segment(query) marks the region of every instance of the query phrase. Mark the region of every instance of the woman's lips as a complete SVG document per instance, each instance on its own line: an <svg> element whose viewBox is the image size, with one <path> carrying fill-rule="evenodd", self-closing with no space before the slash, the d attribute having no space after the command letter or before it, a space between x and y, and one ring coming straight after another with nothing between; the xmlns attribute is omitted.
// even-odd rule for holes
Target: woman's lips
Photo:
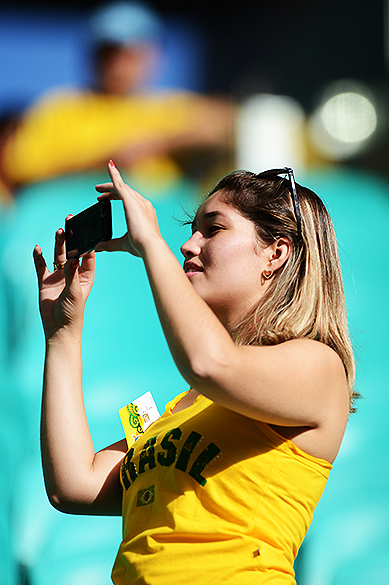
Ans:
<svg viewBox="0 0 389 585"><path fill-rule="evenodd" d="M184 269L185 273L189 276L191 276L200 272L203 272L203 268L200 266L192 262L185 262L184 265Z"/></svg>

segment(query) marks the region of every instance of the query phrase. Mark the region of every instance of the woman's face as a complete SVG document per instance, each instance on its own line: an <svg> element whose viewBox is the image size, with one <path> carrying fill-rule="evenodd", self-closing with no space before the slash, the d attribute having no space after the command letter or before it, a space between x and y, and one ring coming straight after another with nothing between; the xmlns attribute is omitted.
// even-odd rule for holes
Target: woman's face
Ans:
<svg viewBox="0 0 389 585"><path fill-rule="evenodd" d="M195 289L229 330L238 324L247 311L263 294L270 282L263 279L262 272L269 269L269 262L272 250L261 245L256 235L254 224L243 216L234 208L222 201L219 190L201 205L194 220L192 237L182 245L181 250L185 258L184 269Z"/></svg>

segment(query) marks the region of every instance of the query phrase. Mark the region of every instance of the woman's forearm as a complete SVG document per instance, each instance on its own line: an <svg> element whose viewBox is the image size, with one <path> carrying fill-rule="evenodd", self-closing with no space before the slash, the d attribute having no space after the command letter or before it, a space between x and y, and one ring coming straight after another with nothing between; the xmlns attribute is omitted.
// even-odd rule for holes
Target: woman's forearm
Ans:
<svg viewBox="0 0 389 585"><path fill-rule="evenodd" d="M43 469L48 496L55 507L66 508L69 502L86 501L93 496L93 485L88 484L88 477L93 469L94 449L85 412L82 389L81 332L77 335L66 330L59 331L47 341L43 388L41 427L41 442Z"/></svg>
<svg viewBox="0 0 389 585"><path fill-rule="evenodd" d="M66 262L65 235L64 230L58 230L56 234L54 262L59 265L65 263L64 268L57 268L50 274L40 247L36 246L33 253L38 280L41 318L46 336L46 353L43 388L41 424L41 440L43 471L48 495L53 505L64 512L115 515L121 513L121 493L119 479L119 467L126 450L125 440L114 444L95 454L84 407L82 388L82 369L81 344L82 326L85 304L93 284L94 276L95 253L84 255L81 265L76 261Z"/></svg>
<svg viewBox="0 0 389 585"><path fill-rule="evenodd" d="M202 385L207 383L207 379L214 369L228 364L228 350L233 351L235 346L230 336L213 312L194 289L177 260L162 238L161 241L149 242L144 251L144 260L159 317L163 330L174 360L180 372L190 385L195 385L201 393Z"/></svg>
<svg viewBox="0 0 389 585"><path fill-rule="evenodd" d="M159 228L155 210L150 202L126 184L111 160L108 167L112 182L97 185L96 190L100 193L99 200L107 199L114 200L120 198L123 202L128 231L123 237L99 244L98 250L116 251L126 251L143 258L162 327L174 360L180 372L189 384L194 386L202 393L210 380L213 387L215 379L214 373L223 369L228 362L231 353L235 352L236 347L226 329L216 315L195 290L175 257L162 237Z"/></svg>

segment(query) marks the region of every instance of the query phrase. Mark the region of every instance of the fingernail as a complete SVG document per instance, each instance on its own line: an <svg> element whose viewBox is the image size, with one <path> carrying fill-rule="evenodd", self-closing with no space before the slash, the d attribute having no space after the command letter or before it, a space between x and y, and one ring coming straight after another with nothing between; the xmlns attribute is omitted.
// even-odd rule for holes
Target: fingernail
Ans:
<svg viewBox="0 0 389 585"><path fill-rule="evenodd" d="M109 164L112 168L116 168L115 164L114 163L112 159L111 161L110 159Z"/></svg>

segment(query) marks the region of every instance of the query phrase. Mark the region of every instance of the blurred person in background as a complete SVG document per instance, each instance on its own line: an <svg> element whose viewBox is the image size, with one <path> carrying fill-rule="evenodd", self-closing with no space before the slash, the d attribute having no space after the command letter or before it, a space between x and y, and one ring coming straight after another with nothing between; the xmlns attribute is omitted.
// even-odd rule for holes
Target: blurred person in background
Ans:
<svg viewBox="0 0 389 585"><path fill-rule="evenodd" d="M229 100L181 90L147 90L147 84L158 62L159 44L164 31L161 19L145 4L134 2L117 2L100 8L90 17L89 28L94 52L95 82L93 87L82 90L56 89L43 96L22 115L15 129L5 137L0 154L0 166L3 182L11 192L21 186L75 172L99 169L112 154L124 170L130 170L134 178L144 180L148 186L154 182L171 181L183 174L191 172L191 156L195 154L196 164L200 153L208 154L200 160L209 162L213 153L216 161L227 160L231 142L234 114L234 108Z"/></svg>

